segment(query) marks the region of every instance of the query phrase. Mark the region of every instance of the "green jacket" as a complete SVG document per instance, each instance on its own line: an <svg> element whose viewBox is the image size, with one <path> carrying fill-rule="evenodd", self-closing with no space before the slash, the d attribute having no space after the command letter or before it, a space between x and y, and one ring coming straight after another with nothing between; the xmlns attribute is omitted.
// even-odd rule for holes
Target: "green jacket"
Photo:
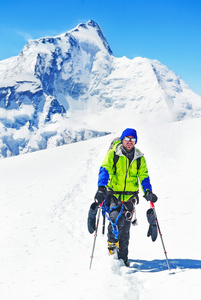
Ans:
<svg viewBox="0 0 201 300"><path fill-rule="evenodd" d="M144 156L137 148L135 148L134 157L129 166L129 159L122 153L122 149L123 145L119 142L119 143L113 145L113 148L108 151L102 163L99 173L99 177L98 186L106 186L110 189L116 192L120 191L121 192L137 192L139 189L139 182L140 182L142 189L144 193L148 189L152 191L152 187L151 186L146 163ZM121 195L121 201L128 201L131 196L129 195ZM116 164L116 173L114 166L114 153L119 156L118 160ZM140 165L139 170L137 170L137 158L140 158ZM118 199L118 193L116 196Z"/></svg>

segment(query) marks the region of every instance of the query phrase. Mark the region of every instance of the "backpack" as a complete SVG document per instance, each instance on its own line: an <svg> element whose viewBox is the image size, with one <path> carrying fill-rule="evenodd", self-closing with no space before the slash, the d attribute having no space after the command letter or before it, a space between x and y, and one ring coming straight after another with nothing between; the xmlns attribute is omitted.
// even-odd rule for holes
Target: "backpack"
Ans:
<svg viewBox="0 0 201 300"><path fill-rule="evenodd" d="M120 143L120 137L116 137L118 138L113 139L108 150L112 149L114 145ZM116 174L116 165L118 161L119 157L116 153L115 151L114 154L114 161L113 166L114 170L114 174ZM137 173L139 169L141 164L141 157L140 157L138 158L137 159Z"/></svg>

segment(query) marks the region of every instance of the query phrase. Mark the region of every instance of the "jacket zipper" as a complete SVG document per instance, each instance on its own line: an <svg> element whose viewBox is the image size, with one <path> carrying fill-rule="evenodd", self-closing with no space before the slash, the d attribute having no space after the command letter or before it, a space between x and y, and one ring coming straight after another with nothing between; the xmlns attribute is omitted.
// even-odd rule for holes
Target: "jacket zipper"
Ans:
<svg viewBox="0 0 201 300"><path fill-rule="evenodd" d="M126 162L126 173L125 178L124 191L125 192L126 188L126 184L127 176L129 167L129 165L127 169L127 160ZM124 203L124 198L125 196L123 193L123 201Z"/></svg>

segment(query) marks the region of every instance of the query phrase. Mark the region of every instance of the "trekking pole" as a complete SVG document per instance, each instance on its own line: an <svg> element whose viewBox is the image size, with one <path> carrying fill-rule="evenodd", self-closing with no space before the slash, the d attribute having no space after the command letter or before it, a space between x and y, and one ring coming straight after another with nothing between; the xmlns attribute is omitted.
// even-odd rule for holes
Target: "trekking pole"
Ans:
<svg viewBox="0 0 201 300"><path fill-rule="evenodd" d="M162 236L162 235L159 224L156 213L154 203L152 202L150 202L151 208L153 208L154 213L156 220L156 222L158 230L161 240L165 255L167 264L169 271L171 271L167 255L167 251L166 251Z"/></svg>
<svg viewBox="0 0 201 300"><path fill-rule="evenodd" d="M99 221L100 217L100 213L101 209L99 205L98 210L98 212L97 223L94 236L94 241L92 251L91 257L89 258L91 258L90 263L90 269L91 269L93 257L95 246L96 240L98 229Z"/></svg>

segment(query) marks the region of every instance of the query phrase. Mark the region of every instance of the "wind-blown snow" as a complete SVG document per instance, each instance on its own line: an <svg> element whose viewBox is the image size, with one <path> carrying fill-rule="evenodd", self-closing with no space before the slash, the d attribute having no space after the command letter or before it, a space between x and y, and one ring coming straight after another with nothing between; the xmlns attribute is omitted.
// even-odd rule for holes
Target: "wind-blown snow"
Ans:
<svg viewBox="0 0 201 300"><path fill-rule="evenodd" d="M89 207L96 191L98 170L113 137L120 135L121 129L126 123L119 125L114 134L90 140L10 158L0 160L0 193L1 197L0 206L0 294L2 299L7 300L40 299L44 300L67 299L79 300L102 299L134 300L177 299L187 300L200 298L201 256L200 234L201 230L200 216L201 202L200 174L201 164L200 156L201 150L200 136L201 124L201 118L189 120L156 126L135 125L133 120L133 126L137 129L139 138L137 147L145 153L153 188L159 199L155 206L171 268L175 271L175 275L169 275L160 237L154 243L147 237L148 223L146 217L146 210L150 207L140 192L140 203L137 207L138 226L132 227L129 251L129 257L131 261L131 268L126 268L118 261L113 260L107 253L107 237L101 235L101 222L97 238L94 257L91 270L89 270L90 258L94 236L89 234L87 230L87 216Z"/></svg>

